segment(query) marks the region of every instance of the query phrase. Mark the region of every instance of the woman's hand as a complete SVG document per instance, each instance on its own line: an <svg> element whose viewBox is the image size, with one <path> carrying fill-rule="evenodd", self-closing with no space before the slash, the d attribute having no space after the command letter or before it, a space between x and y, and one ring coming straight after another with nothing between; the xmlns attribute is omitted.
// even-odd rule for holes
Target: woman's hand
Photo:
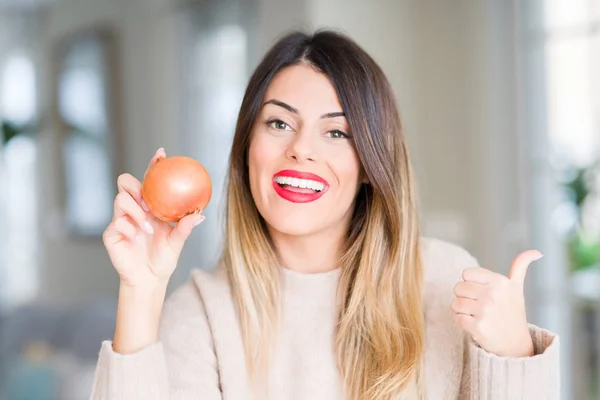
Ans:
<svg viewBox="0 0 600 400"><path fill-rule="evenodd" d="M514 259L507 277L483 268L469 268L464 270L462 275L463 281L456 284L454 291L456 297L452 304L452 308L455 313L455 321L485 350L498 356L511 357L525 357L534 355L533 343L527 323L524 294L524 282L527 269L530 263L542 257L541 253L536 250L529 250L520 254Z"/></svg>
<svg viewBox="0 0 600 400"><path fill-rule="evenodd" d="M204 216L200 214L189 215L181 219L174 227L167 223L160 221L151 214L143 202L141 192L141 184L136 178L129 174L120 175L117 183L119 192L114 201L114 214L113 219L104 232L103 241L113 265L120 277L122 286L145 289L152 289L156 287L165 286L175 269L185 241L191 232L193 227L204 220ZM150 162L149 168L160 158L165 158L166 154L163 149L159 149Z"/></svg>

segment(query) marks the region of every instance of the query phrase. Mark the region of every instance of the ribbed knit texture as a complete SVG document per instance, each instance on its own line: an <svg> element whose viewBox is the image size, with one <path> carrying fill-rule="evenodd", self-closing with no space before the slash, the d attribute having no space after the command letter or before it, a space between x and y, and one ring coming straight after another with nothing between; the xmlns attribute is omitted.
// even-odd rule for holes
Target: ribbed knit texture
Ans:
<svg viewBox="0 0 600 400"><path fill-rule="evenodd" d="M166 302L162 315L159 342L134 354L121 355L114 352L110 340L102 343L91 400L252 400L239 327L228 281L221 270L210 272L199 270L193 272L190 282L177 290ZM559 398L559 340L554 334L530 325L536 355L528 358L504 358L488 353L473 343L461 329L454 325L451 304L454 284L459 281L463 269L478 265L476 260L462 248L434 239L422 238L422 251L425 278L424 293L424 312L426 323L424 370L425 396L432 400L456 399L491 400L542 400ZM340 270L319 274L303 274L282 268L283 279L282 324L277 339L279 343L269 373L269 400L328 400L343 399L341 380L333 352L333 334L335 326L335 292ZM399 399L416 399L416 388L412 384Z"/></svg>

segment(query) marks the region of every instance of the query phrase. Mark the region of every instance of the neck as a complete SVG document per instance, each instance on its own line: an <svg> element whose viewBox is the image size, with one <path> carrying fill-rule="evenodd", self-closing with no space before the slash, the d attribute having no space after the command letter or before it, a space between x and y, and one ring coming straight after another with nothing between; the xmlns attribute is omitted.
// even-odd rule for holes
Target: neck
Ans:
<svg viewBox="0 0 600 400"><path fill-rule="evenodd" d="M331 232L329 229L324 231L304 236L288 235L277 232L271 232L272 237L281 265L288 269L303 273L321 273L330 271L338 267L338 262L342 254L345 234L341 229L339 232Z"/></svg>

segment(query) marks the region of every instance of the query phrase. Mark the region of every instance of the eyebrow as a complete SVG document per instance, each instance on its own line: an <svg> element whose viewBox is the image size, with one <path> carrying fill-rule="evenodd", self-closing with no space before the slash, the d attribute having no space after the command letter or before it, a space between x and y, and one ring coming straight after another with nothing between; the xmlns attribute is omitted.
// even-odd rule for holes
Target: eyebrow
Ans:
<svg viewBox="0 0 600 400"><path fill-rule="evenodd" d="M285 109L295 114L299 114L299 111L295 108L288 104L279 100L274 99L270 99L263 104L263 107L268 104L271 104L276 105ZM332 112L324 114L319 118L323 119L340 117L344 117L346 116L344 112Z"/></svg>

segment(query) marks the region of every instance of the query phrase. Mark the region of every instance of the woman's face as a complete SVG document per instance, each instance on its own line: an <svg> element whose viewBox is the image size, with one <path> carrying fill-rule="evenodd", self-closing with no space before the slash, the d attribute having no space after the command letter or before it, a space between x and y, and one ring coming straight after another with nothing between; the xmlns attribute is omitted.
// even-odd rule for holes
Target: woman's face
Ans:
<svg viewBox="0 0 600 400"><path fill-rule="evenodd" d="M252 132L249 153L249 174L252 195L259 211L271 229L286 235L308 235L329 230L346 229L352 214L353 204L360 183L361 167L352 139L352 135L335 90L327 77L307 65L301 64L283 69L275 76L267 90L257 119Z"/></svg>

